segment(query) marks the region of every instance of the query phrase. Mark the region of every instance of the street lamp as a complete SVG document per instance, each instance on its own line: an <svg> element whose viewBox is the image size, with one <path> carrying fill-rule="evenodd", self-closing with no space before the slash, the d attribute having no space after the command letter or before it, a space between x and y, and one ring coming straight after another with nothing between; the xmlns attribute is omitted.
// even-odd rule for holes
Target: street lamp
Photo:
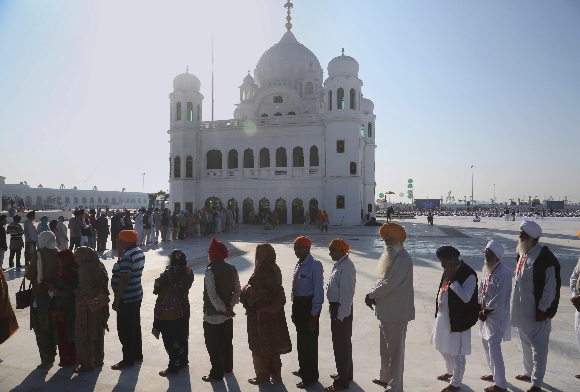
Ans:
<svg viewBox="0 0 580 392"><path fill-rule="evenodd" d="M142 190L144 193L144 179L145 173L142 173L143 179L143 190Z"/></svg>
<svg viewBox="0 0 580 392"><path fill-rule="evenodd" d="M471 201L472 205L474 200L473 197L473 167L474 167L472 164L471 168L472 174L471 172L472 176L472 188Z"/></svg>

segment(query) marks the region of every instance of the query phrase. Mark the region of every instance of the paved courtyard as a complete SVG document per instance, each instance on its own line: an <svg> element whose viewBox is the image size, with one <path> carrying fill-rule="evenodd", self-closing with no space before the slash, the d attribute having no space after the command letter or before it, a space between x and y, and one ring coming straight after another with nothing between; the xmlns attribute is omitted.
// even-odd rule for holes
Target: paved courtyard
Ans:
<svg viewBox="0 0 580 392"><path fill-rule="evenodd" d="M205 384L200 378L209 372L209 359L204 345L202 323L202 302L203 280L210 236L145 247L146 263L143 279L145 295L141 310L143 339L145 359L143 363L122 372L112 371L109 367L121 359L121 348L116 332L115 312L109 320L110 332L105 335L105 367L76 376L71 368L52 367L47 370L36 370L39 359L33 331L29 330L29 309L16 311L21 329L0 348L0 391L154 391L177 390L212 391L297 391L295 385L299 380L290 373L298 368L296 351L283 356L282 383L255 386L248 384L247 379L254 376L251 355L247 345L246 320L242 306L235 307L237 314L234 320L234 372L226 376L223 382ZM446 386L435 378L445 370L442 358L428 343L434 320L435 298L442 271L434 252L440 245L453 245L461 251L461 257L477 271L481 271L483 248L489 239L499 240L507 250L503 261L513 271L515 264L515 249L520 221L505 221L501 218L486 218L477 224L466 218L436 218L434 226L426 225L426 218L398 221L408 230L405 246L413 258L416 319L409 323L406 345L405 392L438 391ZM350 391L382 391L371 380L378 377L380 363L378 323L372 311L364 305L364 296L373 284L376 261L383 249L377 227L355 227L331 226L328 233L303 230L301 226L281 226L270 232L255 226L239 225L233 232L217 234L216 238L225 242L230 250L230 261L238 268L242 285L246 283L253 270L254 251L256 243L268 241L274 244L284 279L285 291L290 294L292 272L296 260L291 242L298 235L306 234L313 242L312 253L324 264L325 284L333 264L328 254L327 245L333 238L342 237L352 246L351 257L357 267L357 283L354 306L353 351L354 361L354 378ZM562 297L558 313L553 321L544 391L580 391L580 380L573 377L580 372L580 358L574 332L574 309L569 302L569 277L580 255L580 241L577 236L580 219L552 219L537 220L544 232L541 241L553 250L562 265ZM159 276L168 260L167 256L174 247L184 250L195 273L195 279L190 295L192 310L190 325L190 365L177 376L162 378L157 373L167 365L167 356L160 340L156 340L151 333L155 297L152 293L154 279ZM481 391L492 384L479 380L480 375L489 374L477 328L472 328L472 354L467 357L467 367L461 391ZM307 390L320 391L331 382L329 375L335 372L328 309L325 305L320 320L319 361L320 383ZM510 391L526 391L531 385L513 378L522 371L521 351L517 335L513 330L512 341L503 344L503 348ZM11 269L6 272L13 303L24 272ZM294 348L297 336L289 319L291 304L286 303L286 313ZM110 271L114 262L110 253L104 263Z"/></svg>

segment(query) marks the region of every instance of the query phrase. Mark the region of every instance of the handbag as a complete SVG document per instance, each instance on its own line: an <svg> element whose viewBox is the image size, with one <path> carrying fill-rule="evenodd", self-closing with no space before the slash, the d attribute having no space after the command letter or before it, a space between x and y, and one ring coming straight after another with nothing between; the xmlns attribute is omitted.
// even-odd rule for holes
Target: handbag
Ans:
<svg viewBox="0 0 580 392"><path fill-rule="evenodd" d="M95 313L109 304L110 300L108 295L104 291L102 287L99 287L99 291L97 297L92 297L84 296L83 298L91 313Z"/></svg>
<svg viewBox="0 0 580 392"><path fill-rule="evenodd" d="M159 294L154 310L154 318L160 320L175 320L183 316L183 312L180 297L180 291L178 287L170 287L163 290L163 292ZM169 281L171 286L171 275L169 275Z"/></svg>
<svg viewBox="0 0 580 392"><path fill-rule="evenodd" d="M24 309L31 306L32 300L32 291L31 287L32 283L31 281L27 290L25 287L25 278L23 278L19 291L16 294L16 309Z"/></svg>

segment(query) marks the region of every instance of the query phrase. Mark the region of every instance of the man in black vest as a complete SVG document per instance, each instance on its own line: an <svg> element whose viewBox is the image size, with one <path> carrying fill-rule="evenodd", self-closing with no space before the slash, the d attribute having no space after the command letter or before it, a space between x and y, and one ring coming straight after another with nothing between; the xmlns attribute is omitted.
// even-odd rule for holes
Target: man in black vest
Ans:
<svg viewBox="0 0 580 392"><path fill-rule="evenodd" d="M444 246L437 249L436 254L439 259L444 270L439 287L436 304L435 322L431 338L431 343L442 355L445 361L446 373L436 378L442 381L450 381L449 385L441 392L452 392L459 391L465 369L466 361L465 356L471 354L471 327L476 324L480 307L478 302L477 287L477 276L474 270L459 258L460 252L452 246Z"/></svg>
<svg viewBox="0 0 580 392"><path fill-rule="evenodd" d="M516 376L519 381L532 381L532 386L527 392L540 392L543 381L547 362L549 338L551 329L551 319L555 316L559 302L561 281L559 261L547 247L538 243L542 233L540 226L534 220L524 220L520 226L519 242L517 246L517 263L515 275L515 283L513 289L511 325L518 329L523 355L524 374Z"/></svg>
<svg viewBox="0 0 580 392"><path fill-rule="evenodd" d="M205 274L203 300L204 320L203 324L205 343L212 367L209 374L201 378L204 382L223 380L224 373L230 373L233 369L233 318L235 314L232 309L240 300L241 288L237 270L233 265L224 261L228 256L228 250L223 243L212 238L208 252L209 263Z"/></svg>

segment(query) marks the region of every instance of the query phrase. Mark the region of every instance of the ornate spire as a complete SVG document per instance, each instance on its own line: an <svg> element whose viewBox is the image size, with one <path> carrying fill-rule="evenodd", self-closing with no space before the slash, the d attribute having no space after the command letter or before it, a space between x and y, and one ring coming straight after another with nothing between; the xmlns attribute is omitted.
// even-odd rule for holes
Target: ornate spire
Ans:
<svg viewBox="0 0 580 392"><path fill-rule="evenodd" d="M293 8L293 4L288 0L284 7L287 8L287 16L286 18L287 22L285 26L286 27L288 31L290 31L292 27L292 25L290 22L292 19L290 15L291 15L291 11L289 11Z"/></svg>
<svg viewBox="0 0 580 392"><path fill-rule="evenodd" d="M186 68L186 73L188 73L188 69L189 70L187 65Z"/></svg>
<svg viewBox="0 0 580 392"><path fill-rule="evenodd" d="M344 48L342 48L342 54L344 57Z"/></svg>

